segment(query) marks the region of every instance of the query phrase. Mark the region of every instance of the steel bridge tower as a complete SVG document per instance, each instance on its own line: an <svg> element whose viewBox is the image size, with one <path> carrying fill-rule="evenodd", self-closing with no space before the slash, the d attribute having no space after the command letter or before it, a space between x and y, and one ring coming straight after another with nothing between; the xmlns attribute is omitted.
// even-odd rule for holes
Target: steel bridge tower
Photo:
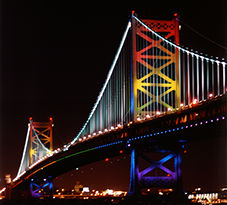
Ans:
<svg viewBox="0 0 227 205"><path fill-rule="evenodd" d="M131 111L132 120L136 121L138 117L146 117L147 113L154 115L158 112L165 112L180 106L180 102L179 97L180 93L179 82L179 54L178 49L172 49L161 39L152 34L147 28L138 22L133 11L132 14L132 25L131 29L132 35L132 53L131 74L132 78L131 92L133 108ZM134 145L131 154L131 164L130 183L129 194L134 195L139 193L143 188L152 188L156 187L163 188L173 188L176 192L182 191L181 160L183 145L178 142L172 142L170 141L167 143L160 139L159 141L151 143L146 150L138 145ZM174 19L169 21L163 20L142 20L147 26L164 38L179 45L179 24L177 20L177 16L176 13ZM145 169L141 167L139 161L143 160L150 165ZM157 160L151 157L152 153L155 154L159 153L161 157Z"/></svg>
<svg viewBox="0 0 227 205"><path fill-rule="evenodd" d="M30 116L29 120L30 124L29 143L29 164L30 166L40 159L39 148L40 150L40 144L44 145L47 150L53 151L53 129L52 131L53 125L53 119L51 118L50 117L49 122L34 122Z"/></svg>
<svg viewBox="0 0 227 205"><path fill-rule="evenodd" d="M53 150L53 120L50 116L49 121L50 122L34 122L31 117L29 118L30 124L29 122L30 127L29 138L29 165L31 166L41 158L43 154L42 151L46 154L50 154ZM42 179L36 178L31 179L30 184L30 192L31 196L36 198L40 196L41 195L40 190L45 191L45 193L51 196L53 187L52 179L53 178L50 177Z"/></svg>

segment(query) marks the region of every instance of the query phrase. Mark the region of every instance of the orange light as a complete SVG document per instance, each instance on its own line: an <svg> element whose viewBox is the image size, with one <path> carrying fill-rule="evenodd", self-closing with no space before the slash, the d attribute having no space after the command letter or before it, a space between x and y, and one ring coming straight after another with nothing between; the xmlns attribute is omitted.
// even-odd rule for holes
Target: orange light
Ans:
<svg viewBox="0 0 227 205"><path fill-rule="evenodd" d="M31 122L32 118L32 117L30 117L29 119Z"/></svg>
<svg viewBox="0 0 227 205"><path fill-rule="evenodd" d="M179 15L176 13L174 13L174 17L177 17Z"/></svg>
<svg viewBox="0 0 227 205"><path fill-rule="evenodd" d="M135 10L132 10L132 14L136 13L135 12Z"/></svg>
<svg viewBox="0 0 227 205"><path fill-rule="evenodd" d="M106 158L105 161L108 162L109 160L109 158Z"/></svg>
<svg viewBox="0 0 227 205"><path fill-rule="evenodd" d="M120 150L121 155L123 152L123 150Z"/></svg>
<svg viewBox="0 0 227 205"><path fill-rule="evenodd" d="M53 121L53 118L51 117L48 119L51 121Z"/></svg>
<svg viewBox="0 0 227 205"><path fill-rule="evenodd" d="M170 174L167 174L168 177L170 177Z"/></svg>

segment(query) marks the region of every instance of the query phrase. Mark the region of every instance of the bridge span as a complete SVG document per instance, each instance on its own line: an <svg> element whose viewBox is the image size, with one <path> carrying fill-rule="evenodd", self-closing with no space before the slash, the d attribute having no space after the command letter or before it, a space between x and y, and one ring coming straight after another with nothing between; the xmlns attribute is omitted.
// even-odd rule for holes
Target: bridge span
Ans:
<svg viewBox="0 0 227 205"><path fill-rule="evenodd" d="M12 187L12 196L18 197L21 196L26 197L30 196L29 188L32 183L40 183L40 179L44 183L42 184L51 183L53 179L62 174L78 167L84 166L84 165L123 154L131 154L135 149L137 153L137 157L141 157L145 152L162 152L167 153L166 161L175 156L169 156L169 154L184 153L184 146L191 141L199 140L217 136L224 136L227 134L222 130L226 123L226 114L227 96L223 95L206 101L193 103L191 105L184 107L162 114L152 117L147 116L146 118L137 120L124 125L120 125L105 132L92 136L88 136L82 140L75 143L68 148L65 147L60 150L56 150L47 158L34 166L15 181ZM165 181L169 181L167 179L172 177L177 170L170 171L166 168L166 176L164 176ZM173 183L169 183L170 188L176 185L176 181L172 179ZM136 183L145 183L141 179ZM200 134L202 129L204 134ZM156 182L156 186L161 185Z"/></svg>

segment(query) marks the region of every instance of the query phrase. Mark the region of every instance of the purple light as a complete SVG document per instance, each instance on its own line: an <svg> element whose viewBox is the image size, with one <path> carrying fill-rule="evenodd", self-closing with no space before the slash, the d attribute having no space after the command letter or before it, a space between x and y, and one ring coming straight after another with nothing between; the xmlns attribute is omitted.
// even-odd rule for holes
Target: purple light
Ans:
<svg viewBox="0 0 227 205"><path fill-rule="evenodd" d="M223 120L226 118L223 116L222 119Z"/></svg>
<svg viewBox="0 0 227 205"><path fill-rule="evenodd" d="M184 128L188 128L188 126L187 126Z"/></svg>
<svg viewBox="0 0 227 205"><path fill-rule="evenodd" d="M200 122L200 125L204 124L202 123L204 122Z"/></svg>
<svg viewBox="0 0 227 205"><path fill-rule="evenodd" d="M132 145L130 144L126 145L129 147Z"/></svg>
<svg viewBox="0 0 227 205"><path fill-rule="evenodd" d="M191 123L190 127L194 126L192 125Z"/></svg>
<svg viewBox="0 0 227 205"><path fill-rule="evenodd" d="M219 121L219 118L217 118L216 121Z"/></svg>
<svg viewBox="0 0 227 205"><path fill-rule="evenodd" d="M199 125L197 124L196 122L195 126Z"/></svg>
<svg viewBox="0 0 227 205"><path fill-rule="evenodd" d="M213 120L210 120L210 122L213 122Z"/></svg>
<svg viewBox="0 0 227 205"><path fill-rule="evenodd" d="M205 121L206 125L208 122L209 121Z"/></svg>

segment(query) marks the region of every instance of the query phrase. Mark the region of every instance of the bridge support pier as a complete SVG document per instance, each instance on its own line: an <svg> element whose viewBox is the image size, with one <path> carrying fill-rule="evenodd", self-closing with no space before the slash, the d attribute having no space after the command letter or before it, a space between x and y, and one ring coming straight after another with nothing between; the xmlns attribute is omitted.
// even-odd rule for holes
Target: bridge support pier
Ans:
<svg viewBox="0 0 227 205"><path fill-rule="evenodd" d="M129 195L136 195L141 194L141 190L145 188L154 189L172 189L174 193L179 194L183 193L181 164L182 162L182 154L183 152L182 145L173 145L175 146L167 145L155 144L152 149L143 151L138 147L134 147L131 152L131 161L130 180ZM149 164L147 168L143 169L144 165L140 167L141 161L145 162L142 164ZM157 156L152 158L152 154L160 155L157 161Z"/></svg>
<svg viewBox="0 0 227 205"><path fill-rule="evenodd" d="M48 197L52 197L53 193L53 188L52 177L46 177L48 178L40 179L36 178L34 179L32 178L30 182L30 191L32 198L38 198L42 196Z"/></svg>

